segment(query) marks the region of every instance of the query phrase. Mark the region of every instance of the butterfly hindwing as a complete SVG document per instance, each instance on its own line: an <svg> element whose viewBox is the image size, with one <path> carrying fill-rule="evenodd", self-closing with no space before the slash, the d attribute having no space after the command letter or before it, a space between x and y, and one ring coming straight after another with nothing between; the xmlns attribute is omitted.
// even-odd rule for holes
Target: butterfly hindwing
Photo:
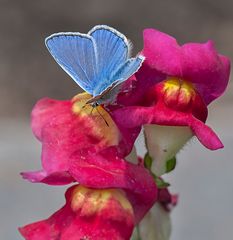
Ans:
<svg viewBox="0 0 233 240"><path fill-rule="evenodd" d="M136 57L128 59L122 66L118 67L118 69L114 72L112 74L111 79L113 79L113 83L117 81L118 83L122 82L126 80L135 73L136 73L141 66L144 60L144 57L140 55Z"/></svg>
<svg viewBox="0 0 233 240"><path fill-rule="evenodd" d="M54 58L57 62L73 79L79 85L86 91L92 95L95 87L95 80L97 77L98 72L97 67L97 52L94 40L86 34L76 33L57 33L59 34L54 34L45 39L45 43L49 51Z"/></svg>
<svg viewBox="0 0 233 240"><path fill-rule="evenodd" d="M102 89L107 89L109 86L114 85L114 87L115 87L120 84L121 84L125 81L135 73L136 73L141 66L144 60L144 57L140 55L139 56L135 58L131 58L126 61L114 71L111 73L110 77L110 81L106 82L102 82L100 86L96 89L94 91L95 95L99 95L103 93ZM119 87L116 89L120 89ZM114 91L115 93L117 92L115 91Z"/></svg>

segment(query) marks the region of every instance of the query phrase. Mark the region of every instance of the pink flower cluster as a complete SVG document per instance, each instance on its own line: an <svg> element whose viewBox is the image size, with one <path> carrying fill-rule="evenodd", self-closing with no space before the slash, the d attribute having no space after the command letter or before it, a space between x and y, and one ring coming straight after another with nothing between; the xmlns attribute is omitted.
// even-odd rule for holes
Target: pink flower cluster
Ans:
<svg viewBox="0 0 233 240"><path fill-rule="evenodd" d="M217 53L211 41L203 44L190 43L179 46L174 38L170 36L153 29L145 29L144 34L144 47L141 54L145 56L145 61L137 73L125 82L118 96L116 105L100 106L93 110L91 106L83 107L90 96L86 93L79 94L70 100L60 101L46 98L39 101L35 106L32 112L32 129L34 134L42 144L42 170L35 172L24 172L21 176L30 181L36 183L40 182L51 185L63 185L75 182L75 185L69 188L66 193L66 203L62 208L47 219L21 227L20 232L26 240L110 240L126 240L131 238L134 229L154 205L158 203L168 211L171 204L175 204L174 198L167 189L158 185L153 170L145 166L143 160L133 163L126 160L133 148L135 141L143 126L168 126L187 127L191 135L195 135L204 146L212 150L222 148L223 144L211 128L205 124L208 112L206 107L224 92L229 79L230 65L229 59Z"/></svg>

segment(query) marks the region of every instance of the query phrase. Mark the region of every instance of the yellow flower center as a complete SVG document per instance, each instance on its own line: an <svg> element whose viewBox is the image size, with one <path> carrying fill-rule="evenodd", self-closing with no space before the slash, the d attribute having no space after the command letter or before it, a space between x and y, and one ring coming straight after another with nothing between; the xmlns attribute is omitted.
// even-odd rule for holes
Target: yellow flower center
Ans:
<svg viewBox="0 0 233 240"><path fill-rule="evenodd" d="M102 145L106 145L111 146L116 145L119 143L121 134L120 133L117 126L116 125L112 119L110 115L103 107L99 106L94 108L90 105L85 103L92 97L89 94L84 92L75 96L72 100L73 101L73 105L72 109L73 113L80 117L87 128L90 129L87 133L99 139L102 139Z"/></svg>
<svg viewBox="0 0 233 240"><path fill-rule="evenodd" d="M91 189L80 185L76 187L75 188L72 193L71 203L71 207L73 211L80 211L80 215L85 216L91 216L96 214L102 210L109 208L110 212L113 205L113 201L118 204L119 204L121 209L125 211L128 211L133 214L133 209L130 203L126 197L124 192L122 190L116 189Z"/></svg>
<svg viewBox="0 0 233 240"><path fill-rule="evenodd" d="M176 108L178 107L180 110L185 109L191 104L192 100L196 95L196 93L192 83L186 81L182 79L181 79L173 77L167 79L164 83L163 92L164 90L164 100L165 102L169 107Z"/></svg>

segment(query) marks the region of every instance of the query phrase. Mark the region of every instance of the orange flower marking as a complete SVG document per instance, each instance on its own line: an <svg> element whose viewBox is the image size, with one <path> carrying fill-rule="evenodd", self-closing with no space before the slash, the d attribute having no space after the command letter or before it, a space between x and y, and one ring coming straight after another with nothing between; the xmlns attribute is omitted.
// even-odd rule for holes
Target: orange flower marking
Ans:
<svg viewBox="0 0 233 240"><path fill-rule="evenodd" d="M103 140L103 145L110 145L108 146L116 145L119 143L120 139L120 133L116 125L107 111L101 106L96 107L94 108L90 105L85 103L92 97L88 93L84 92L75 96L72 100L73 101L73 105L72 109L73 113L79 116L79 117L83 118L84 122L91 130L91 134L92 134L98 138L102 138Z"/></svg>

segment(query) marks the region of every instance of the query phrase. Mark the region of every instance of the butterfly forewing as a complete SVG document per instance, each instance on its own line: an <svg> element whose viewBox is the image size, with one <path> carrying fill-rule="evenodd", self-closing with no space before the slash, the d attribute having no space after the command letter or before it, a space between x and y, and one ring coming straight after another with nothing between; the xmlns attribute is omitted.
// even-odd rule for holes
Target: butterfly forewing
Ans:
<svg viewBox="0 0 233 240"><path fill-rule="evenodd" d="M125 36L114 29L104 25L100 25L92 29L89 33L94 39L96 43L97 48L98 62L98 66L99 72L98 77L101 79L96 79L97 85L96 83L96 88L94 94L95 96L99 93L104 91L107 87L113 83L113 81L111 78L112 73L116 71L118 67L125 63L128 57L129 49L129 45L127 40Z"/></svg>
<svg viewBox="0 0 233 240"><path fill-rule="evenodd" d="M73 79L76 82L86 91L92 95L94 90L95 86L94 80L97 79L97 56L95 43L91 37L85 34L75 33L57 33L59 34L54 34L49 37L45 40L46 45L51 54L57 62Z"/></svg>

